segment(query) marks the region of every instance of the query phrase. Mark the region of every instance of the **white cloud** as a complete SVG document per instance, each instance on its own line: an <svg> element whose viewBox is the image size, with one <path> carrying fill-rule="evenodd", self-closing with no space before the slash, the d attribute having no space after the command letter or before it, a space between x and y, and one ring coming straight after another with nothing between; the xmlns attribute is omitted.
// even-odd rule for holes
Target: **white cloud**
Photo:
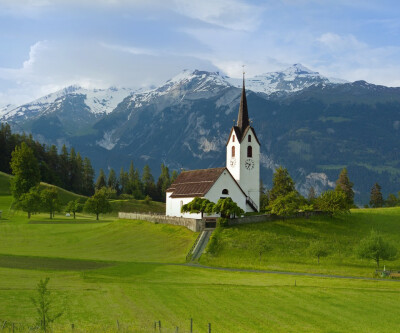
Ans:
<svg viewBox="0 0 400 333"><path fill-rule="evenodd" d="M355 36L351 35L341 36L337 34L329 32L330 33L325 33L320 36L317 40L322 44L327 47L330 51L337 52L353 50L359 50L367 48L367 44L357 40Z"/></svg>
<svg viewBox="0 0 400 333"><path fill-rule="evenodd" d="M180 13L186 16L203 21L210 24L233 30L253 31L260 25L260 16L262 12L262 8L257 6L251 5L242 1L232 0L206 0L198 1L176 0L174 2L176 6L175 10Z"/></svg>

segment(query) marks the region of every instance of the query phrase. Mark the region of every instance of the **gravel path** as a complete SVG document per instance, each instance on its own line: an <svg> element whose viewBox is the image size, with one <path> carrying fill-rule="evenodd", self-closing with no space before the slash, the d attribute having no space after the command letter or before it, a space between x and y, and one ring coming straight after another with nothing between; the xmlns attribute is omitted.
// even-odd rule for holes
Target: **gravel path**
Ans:
<svg viewBox="0 0 400 333"><path fill-rule="evenodd" d="M220 271L240 272L257 273L266 274L278 274L282 275L303 276L317 277L328 278L349 279L378 281L385 282L400 282L400 280L394 279L384 279L374 278L355 276L347 276L337 275L321 274L313 273L293 272L281 271L263 270L241 269L233 268L217 267L207 266L195 263L185 263L184 266L196 267L205 269L222 270Z"/></svg>

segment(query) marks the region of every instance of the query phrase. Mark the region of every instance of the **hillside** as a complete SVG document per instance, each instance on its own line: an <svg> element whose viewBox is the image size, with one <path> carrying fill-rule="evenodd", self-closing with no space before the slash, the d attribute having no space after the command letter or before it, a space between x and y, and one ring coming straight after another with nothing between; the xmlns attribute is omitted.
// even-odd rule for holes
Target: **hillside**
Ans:
<svg viewBox="0 0 400 333"><path fill-rule="evenodd" d="M128 220L120 221L107 217L98 222L80 214L75 222L59 216L56 222L49 225L47 214L34 215L34 223L29 223L24 215L17 213L11 218L0 222L0 321L6 329L12 329L11 322L22 331L28 331L34 322L36 311L29 298L36 295L36 283L45 276L50 277L49 286L54 298L53 308L64 310L64 315L54 323L54 332L69 332L73 323L77 332L117 332L117 320L120 331L153 332L155 321L161 321L164 332L187 331L192 317L194 332L208 333L208 323L212 324L212 331L245 333L252 332L375 332L381 330L399 331L400 327L398 317L400 310L397 305L400 284L389 281L376 281L344 279L228 271L184 266L185 255L197 235L183 227ZM288 244L301 244L308 238L325 230L326 240L331 232L341 235L354 231L347 220L329 221L304 221L279 223L269 232L278 235L273 244L275 249L281 244L281 260L285 261L285 249ZM365 210L365 216L358 216L358 226L374 219L374 225L383 227L385 234L398 232L391 215L382 210ZM237 242L236 255L248 257L242 238L260 234L249 225L250 232L237 229L229 240ZM224 253L225 262L230 265L233 258ZM385 217L379 224L374 212ZM267 224L260 224L261 230L267 229Z"/></svg>
<svg viewBox="0 0 400 333"><path fill-rule="evenodd" d="M297 184L297 188L305 195L312 185L318 193L332 187L341 169L347 167L356 192L356 202L361 205L369 202L369 192L375 182L380 183L385 197L390 193L397 193L400 176L397 141L400 135L400 89L370 84L364 81L351 82L333 81L297 64L287 69L274 73L269 73L246 79L249 113L261 144L261 174L264 184L270 187L274 168L280 165L287 167ZM108 91L104 98L104 108L98 113L90 93L74 86L47 98L46 103L36 101L4 116L1 121L7 120L15 132L23 129L41 141L50 144L61 142L73 147L82 154L90 158L96 170L113 168L118 171L122 165L127 170L131 159L140 170L146 163L150 166L154 175L158 176L161 163L165 164L172 170L206 168L223 166L225 162L225 143L238 109L241 83L217 73L197 70L185 71L160 86L153 89L132 92Z"/></svg>
<svg viewBox="0 0 400 333"><path fill-rule="evenodd" d="M63 189L56 186L45 183L41 182L43 183L40 183L41 188L47 188L54 187L57 189L60 201L62 205L66 205L69 201L79 199L86 200L86 197L74 193ZM0 171L0 196L11 196L10 185L10 180L11 180L13 176L12 176Z"/></svg>
<svg viewBox="0 0 400 333"><path fill-rule="evenodd" d="M400 250L400 207L396 208L368 209L351 210L351 214L337 218L323 217L315 217L308 219L292 219L242 225L219 229L213 235L214 240L209 243L208 253L203 255L199 261L203 264L216 266L288 271L320 273L337 275L372 276L376 268L376 263L371 260L363 260L358 258L355 250L361 239L367 237L372 229L378 232ZM309 253L310 246L317 241L324 242L329 255L321 259L319 265L316 258ZM380 263L388 269L400 269L400 255L397 260ZM262 254L260 260L260 250Z"/></svg>
<svg viewBox="0 0 400 333"><path fill-rule="evenodd" d="M112 215L116 216L119 211L128 212L138 212L147 213L149 212L154 213L161 214L165 213L165 203L155 201L151 201L147 203L143 200L128 199L130 200L112 200L110 201L113 211ZM0 172L0 207L3 201L3 207L10 207L12 200L10 188L10 179L12 179L12 176L2 172ZM70 201L78 199L83 202L88 198L63 189L53 185L47 184L42 182L40 186L43 188L49 187L53 187L57 188L61 204L64 206Z"/></svg>

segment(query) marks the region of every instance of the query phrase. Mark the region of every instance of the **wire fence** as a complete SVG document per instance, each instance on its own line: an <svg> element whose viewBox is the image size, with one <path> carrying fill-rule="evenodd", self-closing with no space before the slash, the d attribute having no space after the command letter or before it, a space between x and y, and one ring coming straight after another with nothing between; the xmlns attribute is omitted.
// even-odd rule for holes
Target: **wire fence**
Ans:
<svg viewBox="0 0 400 333"><path fill-rule="evenodd" d="M193 319L189 319L186 324L176 325L172 325L169 323L164 323L160 320L156 320L153 322L146 325L138 325L134 323L126 323L116 320L115 324L95 325L74 323L66 324L54 324L46 328L46 332L56 333L61 332L84 333L104 333L108 332L123 333L203 333L212 333L212 327L211 323L201 325L197 323L195 326ZM38 325L30 323L21 323L4 320L0 320L0 332L3 333L38 332L43 332L43 329Z"/></svg>

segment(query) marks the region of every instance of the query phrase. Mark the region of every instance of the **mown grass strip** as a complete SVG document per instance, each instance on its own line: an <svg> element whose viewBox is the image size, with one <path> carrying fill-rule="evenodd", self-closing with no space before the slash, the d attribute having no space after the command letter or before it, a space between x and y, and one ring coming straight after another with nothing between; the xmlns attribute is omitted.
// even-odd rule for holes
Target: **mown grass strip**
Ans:
<svg viewBox="0 0 400 333"><path fill-rule="evenodd" d="M60 258L38 257L32 256L21 256L0 254L0 267L9 268L32 270L45 270L68 271L80 271L96 269L113 266L115 264L111 262L102 261L84 260L68 259Z"/></svg>

